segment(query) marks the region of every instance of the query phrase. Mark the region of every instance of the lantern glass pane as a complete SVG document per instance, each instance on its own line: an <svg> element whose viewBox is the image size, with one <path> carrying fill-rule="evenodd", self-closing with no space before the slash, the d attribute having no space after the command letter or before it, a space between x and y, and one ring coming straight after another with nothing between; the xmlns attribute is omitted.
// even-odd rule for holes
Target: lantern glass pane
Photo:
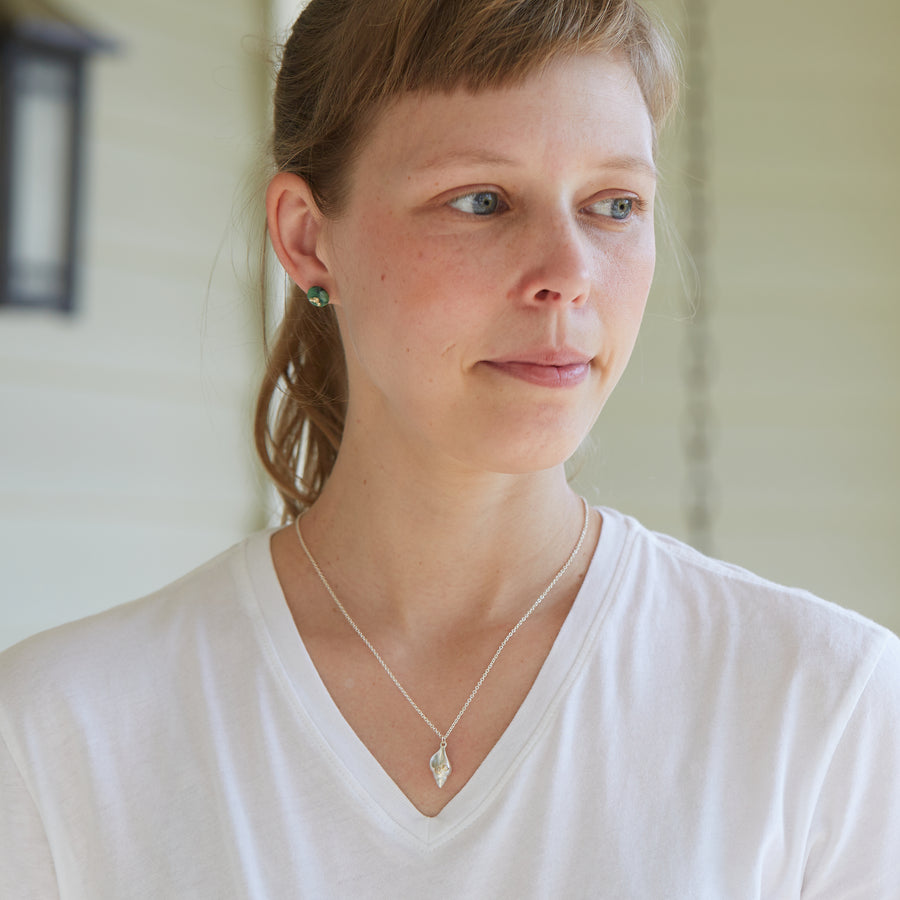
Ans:
<svg viewBox="0 0 900 900"><path fill-rule="evenodd" d="M75 82L72 66L66 61L42 55L23 56L17 60L14 82L11 206L13 228L11 236L10 285L13 294L21 299L55 303L64 295L66 288L69 224L72 185L71 177L74 131L73 97Z"/></svg>

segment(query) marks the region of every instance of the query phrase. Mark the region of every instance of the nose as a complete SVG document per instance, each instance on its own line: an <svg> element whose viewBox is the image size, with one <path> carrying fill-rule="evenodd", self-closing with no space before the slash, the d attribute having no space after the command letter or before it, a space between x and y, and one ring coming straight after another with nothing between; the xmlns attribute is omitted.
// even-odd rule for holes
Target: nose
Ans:
<svg viewBox="0 0 900 900"><path fill-rule="evenodd" d="M589 298L592 282L592 259L594 251L586 234L570 216L558 215L535 224L529 239L522 242L522 255L525 263L517 291L518 296L527 303L584 305Z"/></svg>

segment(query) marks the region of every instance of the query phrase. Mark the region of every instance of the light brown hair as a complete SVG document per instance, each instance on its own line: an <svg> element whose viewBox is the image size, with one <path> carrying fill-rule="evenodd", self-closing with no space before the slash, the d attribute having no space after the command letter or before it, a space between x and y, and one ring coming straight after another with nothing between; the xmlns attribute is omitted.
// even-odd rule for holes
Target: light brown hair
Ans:
<svg viewBox="0 0 900 900"><path fill-rule="evenodd" d="M668 35L635 0L312 0L299 17L284 48L274 96L273 156L276 170L294 173L306 180L319 207L327 217L341 214L353 159L375 117L391 99L410 91L447 92L459 88L475 91L519 83L562 55L589 52L619 53L629 62L649 110L655 136L675 104L678 86L677 56ZM348 387L343 349L334 310L313 308L295 285L287 299L285 316L272 346L256 406L255 439L259 456L285 503L285 519L299 515L315 501L332 469L342 438Z"/></svg>

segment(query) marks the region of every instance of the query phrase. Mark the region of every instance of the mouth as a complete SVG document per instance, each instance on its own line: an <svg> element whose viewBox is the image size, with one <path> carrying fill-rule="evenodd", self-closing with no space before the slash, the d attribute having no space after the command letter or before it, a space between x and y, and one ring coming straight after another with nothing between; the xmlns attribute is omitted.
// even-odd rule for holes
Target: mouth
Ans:
<svg viewBox="0 0 900 900"><path fill-rule="evenodd" d="M554 352L526 354L521 358L487 360L484 364L495 371L513 378L543 387L558 388L574 387L583 383L590 374L591 360L587 355L566 351Z"/></svg>

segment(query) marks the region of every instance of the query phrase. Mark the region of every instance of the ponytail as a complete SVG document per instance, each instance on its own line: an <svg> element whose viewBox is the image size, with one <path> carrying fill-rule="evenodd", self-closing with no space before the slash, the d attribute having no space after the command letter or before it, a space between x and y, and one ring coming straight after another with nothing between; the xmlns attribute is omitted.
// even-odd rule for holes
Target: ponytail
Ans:
<svg viewBox="0 0 900 900"><path fill-rule="evenodd" d="M288 520L300 515L315 502L333 468L342 436L346 411L347 381L344 353L333 308L317 309L310 305L303 290L293 284L288 300L286 313L270 351L255 410L254 435L257 452L266 471L273 481L284 503L283 519Z"/></svg>

